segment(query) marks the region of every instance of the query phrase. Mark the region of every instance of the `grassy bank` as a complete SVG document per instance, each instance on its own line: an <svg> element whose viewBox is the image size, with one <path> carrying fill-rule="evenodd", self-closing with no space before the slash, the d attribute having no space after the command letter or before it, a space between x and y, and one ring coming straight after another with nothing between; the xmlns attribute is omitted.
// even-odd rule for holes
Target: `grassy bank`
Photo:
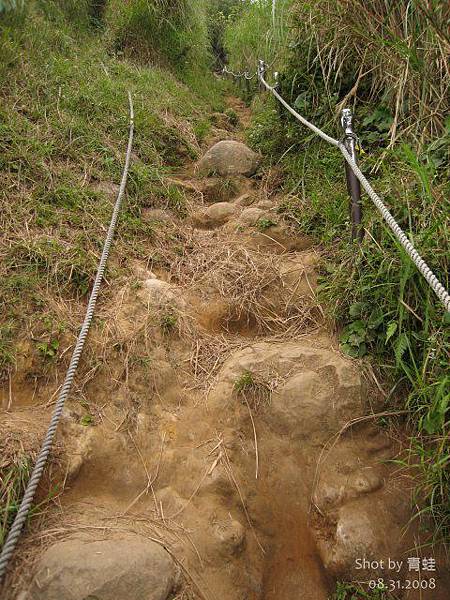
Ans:
<svg viewBox="0 0 450 600"><path fill-rule="evenodd" d="M388 410L408 410L408 423L411 433L411 456L404 459L418 469L417 498L426 499L422 510L434 519L434 539L450 540L448 415L449 391L448 361L450 353L448 314L386 226L368 199L364 203L365 240L359 247L349 241L348 201L341 155L303 129L268 95L254 99L255 117L249 138L252 145L265 153L268 164L280 166L284 173L285 204L279 209L303 232L314 235L324 248L327 257L319 294L340 334L341 348L351 356L370 360L378 372ZM289 15L283 15L284 34L289 40L289 49L276 48L274 69L280 70L281 94L305 116L338 138L341 134L337 117L343 105L355 107L358 132L364 152L360 162L377 192L384 197L394 216L441 281L448 287L448 188L450 123L443 118L449 106L442 87L448 85L448 74L442 62L447 41L433 15L420 8L419 3L399 3L390 9L383 1L369 7L356 1L345 3L338 1L313 3L291 2ZM254 60L264 47L272 29L269 18L272 2L263 2L247 6L241 26L242 35L228 45L230 64L236 67L247 56ZM267 22L255 43L255 26L263 11ZM443 2L435 2L436 15L446 10ZM230 24L229 37L236 27Z"/></svg>
<svg viewBox="0 0 450 600"><path fill-rule="evenodd" d="M54 293L66 299L84 297L90 286L111 208L111 184L119 183L126 144L128 125L127 90L133 94L136 114L136 135L129 187L118 240L118 254L128 256L139 253L139 242L152 234L151 225L138 218L142 208L163 201L176 204L183 202L165 181L165 175L184 160L198 153L198 144L209 129L208 113L220 104L220 92L205 69L200 79L185 66L180 66L180 75L162 67L159 61L143 66L145 55L139 52L127 58L110 50L110 42L115 33L93 27L87 4L84 13L68 3L37 1L20 10L3 13L1 29L1 65L2 101L0 129L1 227L1 274L0 301L2 309L0 365L3 374L15 364L17 336L26 329L29 318L35 321L48 305L47 296ZM194 89L181 81L183 77L197 81ZM204 64L209 59L205 48Z"/></svg>
<svg viewBox="0 0 450 600"><path fill-rule="evenodd" d="M210 129L209 114L221 107L221 89L208 69L211 58L205 11L197 2L157 3L151 4L138 2L124 2L37 0L24 3L1 2L0 23L0 231L0 380L5 390L16 372L29 381L44 382L57 379L56 375L67 363L67 352L76 336L93 279L120 180L127 143L129 119L127 93L131 90L135 111L135 138L128 186L113 251L106 275L107 281L128 273L133 259L145 257L156 226L141 214L146 207L165 207L183 215L186 197L166 180L171 171L199 153L199 144ZM23 435L7 428L1 441L0 482L0 545L17 509L42 434L38 432L28 446ZM109 294L108 285L103 288L100 303ZM156 36L151 18L159 22ZM180 46L173 46L174 35Z"/></svg>

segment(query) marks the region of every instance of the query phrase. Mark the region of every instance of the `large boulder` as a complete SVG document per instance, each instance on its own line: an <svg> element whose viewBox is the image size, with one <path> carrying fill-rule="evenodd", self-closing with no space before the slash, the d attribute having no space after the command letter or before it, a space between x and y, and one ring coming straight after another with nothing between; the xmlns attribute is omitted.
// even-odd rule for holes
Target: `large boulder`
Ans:
<svg viewBox="0 0 450 600"><path fill-rule="evenodd" d="M170 556L159 544L138 536L128 535L106 540L71 539L54 544L46 551L41 559L30 590L27 596L28 600L167 600L175 585L177 576L175 566Z"/></svg>
<svg viewBox="0 0 450 600"><path fill-rule="evenodd" d="M305 341L276 343L260 342L248 346L232 355L224 364L219 375L217 385L210 398L218 406L223 406L233 401L235 386L245 372L249 372L256 381L262 382L276 378L278 383L271 392L271 396L266 410L261 416L274 431L293 440L305 442L310 446L320 445L341 429L342 426L354 417L362 414L364 390L363 383L357 368L351 361L337 352L310 345Z"/></svg>
<svg viewBox="0 0 450 600"><path fill-rule="evenodd" d="M239 175L252 176L257 170L260 160L259 156L244 144L233 140L225 140L217 143L208 150L198 163L198 172L202 175L209 175L213 173L222 176L235 176Z"/></svg>

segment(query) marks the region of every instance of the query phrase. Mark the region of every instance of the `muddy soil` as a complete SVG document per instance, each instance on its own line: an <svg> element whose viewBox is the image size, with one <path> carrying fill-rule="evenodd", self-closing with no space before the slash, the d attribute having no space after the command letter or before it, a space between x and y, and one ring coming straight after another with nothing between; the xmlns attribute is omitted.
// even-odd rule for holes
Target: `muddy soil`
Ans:
<svg viewBox="0 0 450 600"><path fill-rule="evenodd" d="M99 540L118 532L133 532L157 541L169 550L179 569L179 581L170 598L197 598L233 600L327 600L335 589L335 580L408 579L406 567L395 577L381 569L357 570L357 559L367 557L376 561L430 555L430 551L417 550L421 542L416 527L409 527L411 479L388 461L401 452L401 443L379 427L372 414L380 408L380 399L363 376L359 363L342 355L315 299L320 250L288 226L276 210L282 198L276 178L198 176L193 163L171 178L189 197L188 216L182 219L169 209L152 207L142 217L151 219L160 238L157 261L149 241L148 257L133 262L131 279L122 281L100 308L100 315L115 343L81 389L93 415L92 423L81 423L83 413L75 393L64 414L57 445L61 458L54 467L65 487L49 507L43 520L22 542L15 571L10 575L4 597L11 600L28 587L35 563L44 548L81 530ZM2 392L8 421L24 422L31 432L41 436L49 410L50 387L34 388L22 372ZM441 561L438 574L422 573L422 579L435 575L439 584L431 590L397 592L398 598L434 600L448 598ZM208 145L223 139L243 140L242 127L232 131L216 128ZM249 111L238 99L229 99L242 124L248 123ZM106 331L96 325L91 343L98 344Z"/></svg>

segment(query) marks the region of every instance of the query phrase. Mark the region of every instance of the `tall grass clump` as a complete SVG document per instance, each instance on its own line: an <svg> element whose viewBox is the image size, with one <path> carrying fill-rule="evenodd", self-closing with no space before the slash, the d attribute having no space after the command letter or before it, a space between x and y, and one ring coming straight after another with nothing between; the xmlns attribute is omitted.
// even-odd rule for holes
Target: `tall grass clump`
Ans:
<svg viewBox="0 0 450 600"><path fill-rule="evenodd" d="M211 59L208 29L207 4L206 0L132 0L126 2L122 0L110 0L107 7L105 18L113 39L114 49L144 60L162 63L181 71L195 67L206 67Z"/></svg>
<svg viewBox="0 0 450 600"><path fill-rule="evenodd" d="M257 0L253 2L243 2L229 15L224 37L224 43L229 64L234 70L252 72L256 71L258 59L263 59L269 64L274 64L280 61L286 54L289 38L289 10L292 0L277 0L274 4L273 0Z"/></svg>
<svg viewBox="0 0 450 600"><path fill-rule="evenodd" d="M292 12L292 33L295 46L291 53L291 70L319 74L323 84L317 91L331 97L336 93L336 101L349 103L361 101L375 102L389 110L389 140L392 145L401 136L407 135L420 144L443 134L449 109L450 70L449 66L450 40L448 29L450 6L445 0L400 0L396 2L377 0L369 3L358 0L319 0L313 3L294 2Z"/></svg>

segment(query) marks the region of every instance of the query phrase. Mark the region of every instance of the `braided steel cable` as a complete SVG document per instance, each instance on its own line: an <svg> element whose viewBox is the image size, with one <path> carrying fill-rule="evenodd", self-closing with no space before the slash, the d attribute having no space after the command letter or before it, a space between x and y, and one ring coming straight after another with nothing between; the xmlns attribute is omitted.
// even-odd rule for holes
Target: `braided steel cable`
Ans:
<svg viewBox="0 0 450 600"><path fill-rule="evenodd" d="M431 269L420 255L394 218L379 196L375 192L355 161L348 152L343 143L339 142L339 148L345 159L350 166L363 187L371 199L382 215L384 219L406 252L435 293L445 307L447 311L450 311L450 295L434 274Z"/></svg>
<svg viewBox="0 0 450 600"><path fill-rule="evenodd" d="M257 76L257 72L254 72L251 76L248 71L246 71L235 73L227 68L225 65L222 70L222 73L229 74L236 78L236 79L244 77L246 80L251 80L255 77Z"/></svg>
<svg viewBox="0 0 450 600"><path fill-rule="evenodd" d="M65 403L69 395L74 378L94 314L96 303L103 278L118 219L120 209L127 181L134 134L134 112L132 99L130 91L128 95L130 116L128 145L121 182L99 264L95 280L89 300L83 324L79 333L62 388L61 388L48 429L26 488L19 508L2 549L0 556L0 581L5 574L8 565L19 539L23 526L25 522L49 455Z"/></svg>
<svg viewBox="0 0 450 600"><path fill-rule="evenodd" d="M379 196L375 192L355 161L350 155L342 142L333 138L325 133L316 126L303 117L284 100L274 87L269 85L260 74L260 79L263 84L294 117L324 140L339 149L363 187L406 252L435 293L446 309L450 312L450 295L446 289L436 277L431 269L420 255L394 218Z"/></svg>

